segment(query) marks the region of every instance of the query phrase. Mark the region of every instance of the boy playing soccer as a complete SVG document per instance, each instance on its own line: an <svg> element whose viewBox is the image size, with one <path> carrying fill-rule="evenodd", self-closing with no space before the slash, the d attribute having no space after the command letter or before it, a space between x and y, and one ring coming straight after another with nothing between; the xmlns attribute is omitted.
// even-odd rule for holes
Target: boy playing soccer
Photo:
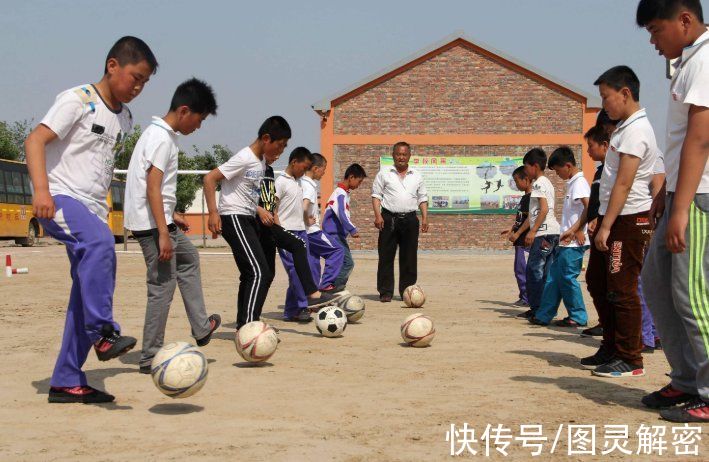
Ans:
<svg viewBox="0 0 709 462"><path fill-rule="evenodd" d="M709 32L704 24L702 7L699 0L641 0L637 10L637 24L649 30L652 45L667 59L678 59L674 66L674 76L670 85L669 117L667 123L667 142L664 158L666 173L665 188L655 197L649 217L658 223L642 276L647 304L656 322L666 357L672 369L670 384L644 397L641 401L648 407L661 409L660 416L672 422L709 422L709 327L707 323L709 291L706 281L709 265L707 218L709 214L709 69Z"/></svg>
<svg viewBox="0 0 709 462"><path fill-rule="evenodd" d="M131 231L140 244L146 263L148 292L140 369L141 373L150 374L152 358L163 345L166 323L175 288L179 285L193 335L199 347L209 343L212 333L219 327L221 319L218 314L207 315L202 291L199 256L198 251L182 231L189 227L181 216L175 213L178 163L177 134L189 135L200 127L202 122L207 116L216 114L217 105L211 88L203 82L193 78L183 83L176 89L167 115L162 118L155 117L136 144L128 169L125 201L124 226Z"/></svg>
<svg viewBox="0 0 709 462"><path fill-rule="evenodd" d="M583 257L589 243L585 225L579 224L588 206L590 187L577 166L573 151L567 146L556 149L550 156L548 165L566 184L565 198L563 204L560 242L555 251L544 288L540 307L529 321L533 324L548 325L555 316L562 298L569 316L554 323L560 327L578 327L587 325L587 315L582 293L577 278L582 269Z"/></svg>
<svg viewBox="0 0 709 462"><path fill-rule="evenodd" d="M617 66L603 73L593 84L598 85L604 108L611 119L620 121L611 137L600 185L600 209L586 276L588 288L603 327L603 339L600 348L594 355L581 360L581 366L593 370L594 375L606 377L635 377L644 375L641 336L641 309L638 294L638 281L647 242L652 234L648 214L651 205L650 186L658 151L653 130L645 111L639 104L640 83L634 72L626 66Z"/></svg>
<svg viewBox="0 0 709 462"><path fill-rule="evenodd" d="M327 161L323 156L317 153L313 153L313 162L310 168L301 179L301 184L303 192L303 204L307 228L307 236L309 251L309 260L314 281L322 290L326 292L335 290L334 282L341 269L344 257L344 249L330 241L322 231L320 225L320 215L318 203L318 187L316 181L320 180L324 174L327 166ZM321 266L321 258L325 259L325 267L323 272Z"/></svg>
<svg viewBox="0 0 709 462"><path fill-rule="evenodd" d="M358 230L351 221L350 214L350 191L357 189L367 175L361 165L356 163L351 165L345 170L344 179L333 192L328 201L322 224L323 231L332 243L341 246L344 252L344 260L340 271L334 282L335 290L344 290L354 267L354 263L349 246L347 242L347 237L359 238Z"/></svg>
<svg viewBox="0 0 709 462"><path fill-rule="evenodd" d="M550 181L544 176L547 160L545 152L540 148L534 148L525 154L523 161L526 174L533 181L530 202L530 210L529 215L530 229L525 239L525 246L530 248L526 271L527 293L530 309L526 312L517 316L528 319L534 316L541 303L541 299L548 271L549 263L559 239L559 224L554 215L554 188Z"/></svg>
<svg viewBox="0 0 709 462"><path fill-rule="evenodd" d="M524 243L529 227L529 206L531 194L531 182L528 178L523 167L519 167L513 171L513 179L518 190L525 193L520 200L516 216L515 221L511 228L502 232L515 247L514 271L519 290L519 296L514 305L522 307L529 306L526 287L526 256L528 250Z"/></svg>
<svg viewBox="0 0 709 462"><path fill-rule="evenodd" d="M114 401L114 396L88 386L82 367L93 345L99 360L104 361L120 356L135 346L136 338L120 335L120 328L113 318L113 297L116 273L116 259L114 238L106 222L108 214L107 195L112 178L115 153L121 148L121 141L132 130L132 115L125 105L138 96L158 65L150 48L140 39L127 36L118 40L107 54L103 78L97 84L76 87L59 94L53 106L25 141L27 163L34 190L33 211L47 233L65 245L71 265L72 286L61 348L50 383L48 401L52 403L100 403Z"/></svg>

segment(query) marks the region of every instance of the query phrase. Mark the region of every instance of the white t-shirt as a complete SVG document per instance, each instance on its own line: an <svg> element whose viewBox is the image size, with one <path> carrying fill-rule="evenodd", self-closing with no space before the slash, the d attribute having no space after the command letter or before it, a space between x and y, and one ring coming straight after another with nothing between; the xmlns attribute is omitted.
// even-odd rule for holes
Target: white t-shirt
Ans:
<svg viewBox="0 0 709 462"><path fill-rule="evenodd" d="M251 149L247 146L234 155L222 165L218 167L225 178L221 183L221 191L218 208L221 215L255 215L260 195L260 185L266 166L265 158L260 160Z"/></svg>
<svg viewBox="0 0 709 462"><path fill-rule="evenodd" d="M556 235L560 234L560 227L558 222L555 217L554 212L555 194L553 185L546 176L541 176L533 182L530 200L530 208L529 213L530 227L533 227L540 212L540 203L539 198L545 198L548 206L548 212L544 221L540 226L536 234L536 237L548 235Z"/></svg>
<svg viewBox="0 0 709 462"><path fill-rule="evenodd" d="M653 129L647 117L645 109L641 109L620 124L611 136L601 179L599 198L600 202L599 215L606 215L612 189L616 181L620 162L620 153L634 156L640 158L640 163L626 201L620 215L630 215L650 210L652 199L650 192L650 183L652 179L659 151Z"/></svg>
<svg viewBox="0 0 709 462"><path fill-rule="evenodd" d="M679 170L681 152L688 126L688 116L690 105L705 107L709 107L709 31L707 31L691 46L683 50L681 60L678 60L676 71L672 81L668 109L666 147L664 160L667 173L666 179L668 192L674 192L676 188ZM704 167L703 175L697 193L709 193L709 162Z"/></svg>
<svg viewBox="0 0 709 462"><path fill-rule="evenodd" d="M275 182L276 197L278 200L277 213L280 224L284 229L292 231L305 231L304 213L303 204L303 192L300 181L284 172L279 175Z"/></svg>
<svg viewBox="0 0 709 462"><path fill-rule="evenodd" d="M564 232L577 222L584 209L584 205L581 199L590 197L590 187L582 172L579 172L566 182L566 188L562 212L562 221L560 231ZM569 244L560 243L560 246L569 247L580 247L574 238ZM586 237L584 246L590 244L588 236L586 233L587 226L584 226L584 233Z"/></svg>
<svg viewBox="0 0 709 462"><path fill-rule="evenodd" d="M112 111L104 102L95 87L87 84L64 91L57 96L55 102L40 122L56 134L58 138L46 146L46 164L50 194L55 195L67 195L79 201L104 221L107 221L108 212L107 195L113 175L115 153L122 147L121 142L132 129L132 115L124 104L118 112Z"/></svg>
<svg viewBox="0 0 709 462"><path fill-rule="evenodd" d="M308 234L312 234L321 230L319 214L318 195L318 187L316 181L306 175L304 175L300 180L303 193L303 200L307 199L310 203L308 211L308 216L315 219L315 223L309 226L307 230Z"/></svg>
<svg viewBox="0 0 709 462"><path fill-rule="evenodd" d="M152 123L145 129L135 146L128 169L124 210L124 226L128 229L134 231L143 231L157 228L147 197L147 184L148 170L152 166L163 172L163 179L161 187L163 206L163 212L168 225L173 223L173 215L176 204L176 196L178 161L177 133L161 118L153 117Z"/></svg>

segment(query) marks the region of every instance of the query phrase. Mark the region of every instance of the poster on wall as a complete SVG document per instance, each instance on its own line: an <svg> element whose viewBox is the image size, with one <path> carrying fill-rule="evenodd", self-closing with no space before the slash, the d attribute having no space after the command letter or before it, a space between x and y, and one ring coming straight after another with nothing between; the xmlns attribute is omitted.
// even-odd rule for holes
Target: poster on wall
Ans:
<svg viewBox="0 0 709 462"><path fill-rule="evenodd" d="M515 213L523 193L516 188L512 175L515 169L522 165L522 157L502 157L498 156L476 157L412 156L409 165L419 171L424 179L429 198L429 213L462 214L508 214ZM389 156L382 156L380 160L380 168L393 168L393 159Z"/></svg>

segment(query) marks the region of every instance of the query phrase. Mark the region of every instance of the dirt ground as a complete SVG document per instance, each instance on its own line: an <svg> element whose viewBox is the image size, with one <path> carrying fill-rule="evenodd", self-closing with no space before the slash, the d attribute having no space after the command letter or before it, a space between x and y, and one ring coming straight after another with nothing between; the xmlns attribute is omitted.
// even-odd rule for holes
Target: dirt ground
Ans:
<svg viewBox="0 0 709 462"><path fill-rule="evenodd" d="M604 442L604 425L628 425L627 450L638 452L640 425L664 427L665 453L629 456L618 452L602 457L618 460L708 460L709 445L705 427L698 444L699 456L674 456L672 425L640 405L642 395L666 384L668 367L662 352L646 355L646 377L614 380L593 377L577 365L578 358L594 353L599 340L580 337L576 331L533 326L513 316L521 311L510 304L517 299L511 254L427 253L419 256L419 281L429 297L422 311L434 320L438 332L430 348L417 349L404 346L398 332L401 321L412 312L399 302L380 304L376 296L376 254L356 253L356 266L349 288L367 299L366 313L360 323L350 325L341 339L318 337L314 325L287 324L279 319L287 283L281 265L265 306L263 318L280 329L282 342L269 363L251 368L238 357L233 344L237 272L232 256L204 255L201 262L208 309L221 315L225 324L203 350L210 360L209 378L203 390L184 401L168 398L156 390L149 376L138 374L138 350L108 363L99 363L92 352L85 367L91 384L117 395L116 404L99 406L47 404L49 379L60 342L69 290L68 262L62 246L50 245L37 248L1 247L0 254L12 253L15 266L29 268L31 273L8 279L0 275L0 346L9 354L0 389L0 460L342 460L347 461L450 460L451 444L445 437L452 425L473 427L476 455L466 451L459 456L471 459L530 460L532 448L522 447L519 425L543 425L544 442L542 460L600 460ZM119 253L115 316L126 334L141 338L146 295L142 255ZM568 455L567 425L596 425L596 455ZM502 424L513 438L506 457L492 449L490 457L485 457L485 443L479 440L487 425ZM168 341L191 340L181 298L176 294L166 337ZM562 432L553 456L550 449L561 424ZM455 452L463 446L463 432L454 441ZM586 293L592 319L596 317Z"/></svg>

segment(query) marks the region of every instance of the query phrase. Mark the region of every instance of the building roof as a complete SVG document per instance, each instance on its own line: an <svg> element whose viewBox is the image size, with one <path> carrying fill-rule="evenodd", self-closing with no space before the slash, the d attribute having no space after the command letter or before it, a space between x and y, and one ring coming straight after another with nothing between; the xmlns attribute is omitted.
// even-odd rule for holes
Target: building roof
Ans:
<svg viewBox="0 0 709 462"><path fill-rule="evenodd" d="M375 73L359 81L336 93L313 104L312 108L316 111L326 111L344 101L364 91L372 86L392 78L408 69L408 65L417 61L424 61L453 47L459 45L474 49L498 61L506 61L509 67L516 67L531 73L531 77L543 83L554 85L580 99L586 100L587 108L601 108L601 103L599 98L586 92L512 56L482 42L470 38L462 32L458 31Z"/></svg>

